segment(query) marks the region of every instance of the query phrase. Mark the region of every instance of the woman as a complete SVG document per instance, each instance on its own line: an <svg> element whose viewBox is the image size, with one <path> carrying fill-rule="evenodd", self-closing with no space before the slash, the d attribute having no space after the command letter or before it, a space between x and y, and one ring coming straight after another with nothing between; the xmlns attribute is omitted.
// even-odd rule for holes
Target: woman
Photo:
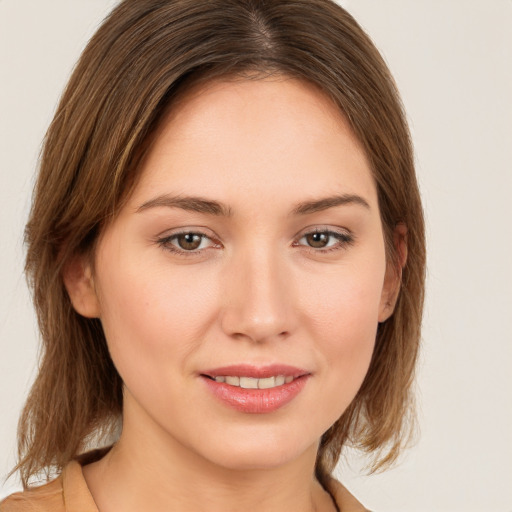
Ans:
<svg viewBox="0 0 512 512"><path fill-rule="evenodd" d="M328 0L125 0L113 11L89 43L72 76L47 135L27 233L27 273L32 285L44 346L40 369L20 421L18 467L25 487L38 474L55 470L61 475L48 484L11 496L0 506L4 510L240 510L365 510L331 475L343 447L350 443L373 454L373 469L383 468L396 457L407 432L411 384L419 341L425 264L423 222L408 130L392 77L371 41L346 11Z"/></svg>

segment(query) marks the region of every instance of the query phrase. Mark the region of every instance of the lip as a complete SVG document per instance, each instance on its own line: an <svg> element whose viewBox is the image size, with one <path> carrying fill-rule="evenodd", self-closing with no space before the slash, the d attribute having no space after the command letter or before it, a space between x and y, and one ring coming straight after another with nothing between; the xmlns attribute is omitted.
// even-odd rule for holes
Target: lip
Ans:
<svg viewBox="0 0 512 512"><path fill-rule="evenodd" d="M200 377L204 382L210 392L225 405L238 411L251 414L261 414L274 412L291 402L304 388L311 374L307 371L299 368L286 365L273 365L258 367L245 365L233 365L209 370L201 373ZM280 375L293 376L294 381L269 389L246 389L213 380L217 376L245 376L255 378L263 378Z"/></svg>
<svg viewBox="0 0 512 512"><path fill-rule="evenodd" d="M278 375L291 376L295 378L311 373L306 370L288 365L276 364L261 366L256 366L245 364L240 364L238 365L233 365L207 370L200 373L202 374L214 378L218 376L223 376L227 375L234 376L245 376L255 378L265 378Z"/></svg>

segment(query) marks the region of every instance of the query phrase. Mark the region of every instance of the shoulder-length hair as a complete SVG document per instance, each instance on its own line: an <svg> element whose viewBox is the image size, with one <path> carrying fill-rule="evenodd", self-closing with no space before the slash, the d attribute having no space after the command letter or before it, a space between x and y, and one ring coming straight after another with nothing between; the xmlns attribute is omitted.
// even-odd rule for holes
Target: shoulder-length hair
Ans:
<svg viewBox="0 0 512 512"><path fill-rule="evenodd" d="M110 14L86 47L71 77L46 136L26 234L26 271L32 291L43 341L39 371L24 408L19 424L19 469L24 486L34 474L60 469L94 440L111 431L122 413L122 382L111 359L99 319L87 319L75 313L63 284L62 269L74 254L92 254L101 227L115 216L136 182L140 159L163 115L178 94L197 81L232 76L251 79L276 73L308 81L321 89L343 112L367 154L376 184L388 260L397 262L393 233L398 222L406 224L408 257L401 279L401 291L392 317L378 326L375 349L368 373L352 404L321 439L316 468L317 476L324 482L338 460L342 447L350 443L374 455L372 469L381 468L396 458L410 425L411 387L418 350L424 290L425 258L424 225L408 128L397 90L386 64L367 35L347 12L331 0L125 0Z"/></svg>

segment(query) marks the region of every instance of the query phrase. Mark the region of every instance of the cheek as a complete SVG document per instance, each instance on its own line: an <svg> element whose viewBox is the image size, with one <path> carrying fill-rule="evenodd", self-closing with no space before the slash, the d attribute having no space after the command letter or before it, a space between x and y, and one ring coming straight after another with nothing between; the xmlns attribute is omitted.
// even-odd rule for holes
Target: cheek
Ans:
<svg viewBox="0 0 512 512"><path fill-rule="evenodd" d="M335 295L333 304L338 304L338 308L332 307L326 308L321 312L328 317L323 325L331 325L323 339L325 353L330 357L326 362L332 370L333 379L342 378L345 385L350 389L359 388L368 369L374 347L377 327L378 303L375 296L368 297L367 291L356 290L352 293L345 293ZM318 321L322 322L323 318L319 317Z"/></svg>
<svg viewBox="0 0 512 512"><path fill-rule="evenodd" d="M135 372L141 375L154 373L154 369L168 361L183 361L196 347L197 342L216 318L214 307L215 298L212 292L216 288L209 282L213 279L206 273L195 272L193 280L185 269L171 272L168 265L149 264L145 261L139 261L121 256L108 260L115 262L115 269L103 264L99 281L102 285L98 291L101 309L101 319L113 360L121 374L125 372Z"/></svg>
<svg viewBox="0 0 512 512"><path fill-rule="evenodd" d="M321 281L305 283L308 294L303 296L308 298L308 302L304 309L315 313L308 317L307 323L309 334L315 340L322 357L332 397L327 406L341 414L354 397L363 381L368 369L373 352L378 324L379 307L384 276L384 265L377 265L363 268L336 272L330 278Z"/></svg>
<svg viewBox="0 0 512 512"><path fill-rule="evenodd" d="M328 338L335 342L335 338L354 338L355 341L375 332L377 326L384 276L384 265L347 266L322 276L313 276L307 280L302 280L302 290L301 295L304 302L303 310L313 312L309 316L309 321L311 328L319 332L325 331Z"/></svg>

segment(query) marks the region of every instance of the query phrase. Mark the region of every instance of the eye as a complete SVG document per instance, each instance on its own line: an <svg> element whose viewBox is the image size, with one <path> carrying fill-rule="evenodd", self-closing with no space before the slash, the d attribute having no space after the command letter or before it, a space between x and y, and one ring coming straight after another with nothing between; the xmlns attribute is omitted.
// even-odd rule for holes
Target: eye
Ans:
<svg viewBox="0 0 512 512"><path fill-rule="evenodd" d="M172 243L181 249L187 251L191 251L199 249L203 247L207 239L205 235L194 233L183 233L174 236L170 242Z"/></svg>
<svg viewBox="0 0 512 512"><path fill-rule="evenodd" d="M215 245L211 238L204 233L189 231L177 233L157 239L159 244L168 250L178 253L191 253L200 252L201 250L206 249Z"/></svg>
<svg viewBox="0 0 512 512"><path fill-rule="evenodd" d="M331 250L340 249L347 245L351 244L354 240L352 235L347 233L330 230L316 230L305 234L298 240L297 245L302 245L313 249L326 250Z"/></svg>

